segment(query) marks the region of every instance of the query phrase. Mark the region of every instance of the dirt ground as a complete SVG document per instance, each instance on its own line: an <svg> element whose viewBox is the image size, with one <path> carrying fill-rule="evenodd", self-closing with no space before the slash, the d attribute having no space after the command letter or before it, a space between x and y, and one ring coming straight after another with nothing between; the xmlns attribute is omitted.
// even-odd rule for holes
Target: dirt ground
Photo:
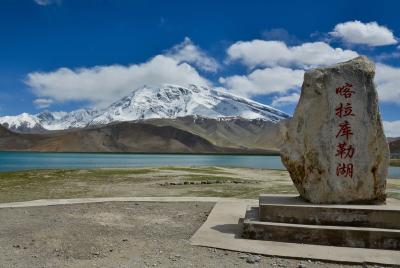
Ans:
<svg viewBox="0 0 400 268"><path fill-rule="evenodd" d="M51 206L45 207L13 208L0 208L0 268L21 267L33 268L42 267L178 267L368 267L336 263L332 263L251 255L245 253L191 246L188 240L205 221L214 204L190 202L180 203L110 202L99 203ZM207 167L162 167L156 168L67 170L43 170L0 173L0 203L44 199L98 197L151 196L189 196L251 198L257 198L260 193L296 193L287 171L258 169ZM388 182L388 195L400 199L400 180L391 178Z"/></svg>
<svg viewBox="0 0 400 268"><path fill-rule="evenodd" d="M206 219L214 204L190 202L186 203L155 203L137 202L115 203L104 203L6 209L0 209L0 267L32 268L41 267L162 267L368 267L358 265L338 264L307 260L287 259L272 257L249 255L245 253L191 246L189 242L190 238Z"/></svg>

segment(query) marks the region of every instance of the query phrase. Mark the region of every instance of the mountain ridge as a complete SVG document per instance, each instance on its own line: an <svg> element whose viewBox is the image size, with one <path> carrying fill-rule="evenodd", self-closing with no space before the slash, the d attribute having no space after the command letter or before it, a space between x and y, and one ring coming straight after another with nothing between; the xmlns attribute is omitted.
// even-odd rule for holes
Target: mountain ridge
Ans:
<svg viewBox="0 0 400 268"><path fill-rule="evenodd" d="M205 138L187 131L171 126L159 126L152 124L141 122L120 122L97 127L49 132L43 134L21 133L15 133L0 125L0 151L28 151L51 152L112 152L147 153L223 153L255 154L277 153L273 150L253 149L237 147L227 147L217 146Z"/></svg>
<svg viewBox="0 0 400 268"><path fill-rule="evenodd" d="M173 85L164 85L160 87L142 87L132 91L126 96L119 99L104 109L80 109L68 113L64 112L50 112L46 111L33 115L25 113L17 116L6 116L0 117L0 124L14 131L25 133L41 133L54 130L61 130L106 125L115 122L122 122L138 120L152 119L175 118L187 116L198 116L215 119L220 118L234 118L259 119L275 123L281 120L289 117L289 115L272 107L226 92L221 89L216 89L192 85L185 87Z"/></svg>
<svg viewBox="0 0 400 268"><path fill-rule="evenodd" d="M258 119L249 120L240 118L218 119L213 119L196 116L187 116L170 119L151 119L126 122L116 122L102 126L90 126L86 128L54 131L42 133L26 133L14 132L0 125L0 151L35 151L58 152L104 152L161 153L213 153L278 154L282 141L280 129L280 123L277 124ZM400 138L388 142L392 158L400 157ZM121 141L121 132L125 137ZM183 142L183 140L192 142Z"/></svg>

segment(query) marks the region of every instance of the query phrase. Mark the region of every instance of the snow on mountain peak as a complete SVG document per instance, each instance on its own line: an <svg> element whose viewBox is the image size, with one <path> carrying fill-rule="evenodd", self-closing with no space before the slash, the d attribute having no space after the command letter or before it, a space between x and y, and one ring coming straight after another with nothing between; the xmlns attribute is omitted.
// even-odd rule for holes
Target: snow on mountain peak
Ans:
<svg viewBox="0 0 400 268"><path fill-rule="evenodd" d="M38 130L43 129L38 118L36 116L28 114L29 113L23 113L17 116L6 116L0 117L0 124L10 129L17 130L19 130L23 132L29 132L29 130Z"/></svg>
<svg viewBox="0 0 400 268"><path fill-rule="evenodd" d="M133 90L126 96L116 101L106 108L97 110L81 109L67 113L63 112L42 112L35 115L31 115L26 113L16 116L8 116L0 117L0 123L13 130L25 132L30 129L57 130L107 124L114 122L140 120L154 118L173 118L191 115L212 118L223 118L240 117L248 119L262 119L268 121L277 122L290 116L271 107L230 93L222 89L215 89L202 86L190 85L187 87L167 84L160 87L150 87L146 86Z"/></svg>

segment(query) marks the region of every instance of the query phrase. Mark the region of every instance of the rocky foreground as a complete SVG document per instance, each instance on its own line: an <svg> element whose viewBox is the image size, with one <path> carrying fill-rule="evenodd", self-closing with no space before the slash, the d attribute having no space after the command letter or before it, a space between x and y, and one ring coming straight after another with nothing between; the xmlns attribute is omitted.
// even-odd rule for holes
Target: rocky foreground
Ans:
<svg viewBox="0 0 400 268"><path fill-rule="evenodd" d="M43 267L159 267L308 267L375 267L366 265L353 265L307 260L288 259L254 255L238 252L203 247L191 246L189 242L190 238L206 219L213 206L213 203L156 203L128 202L126 203L109 203L5 209L0 209L0 217L1 221L0 230L0 267L30 268Z"/></svg>
<svg viewBox="0 0 400 268"><path fill-rule="evenodd" d="M101 203L65 205L42 207L4 208L0 209L0 267L131 267L375 267L366 265L362 266L306 260L288 259L253 255L245 253L191 246L188 240L204 222L213 207L213 203L184 202L170 203L122 202L114 203ZM206 167L162 167L158 168L70 170L43 170L0 173L0 203L31 200L90 197L144 196L207 196L245 198L255 198L261 193L296 193L287 171L255 169ZM389 196L400 198L400 179L388 179Z"/></svg>

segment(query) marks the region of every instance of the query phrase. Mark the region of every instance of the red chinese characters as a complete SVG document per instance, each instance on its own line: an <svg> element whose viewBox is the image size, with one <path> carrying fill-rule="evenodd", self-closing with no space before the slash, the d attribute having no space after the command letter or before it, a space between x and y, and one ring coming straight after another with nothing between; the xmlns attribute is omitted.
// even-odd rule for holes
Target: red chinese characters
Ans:
<svg viewBox="0 0 400 268"><path fill-rule="evenodd" d="M355 148L350 144L346 144L348 143L345 141L343 143L339 143L337 146L337 151L335 156L339 156L342 159L347 159L345 158L352 159L355 152Z"/></svg>
<svg viewBox="0 0 400 268"><path fill-rule="evenodd" d="M336 116L340 117L340 118L348 116L354 116L352 109L351 103L346 103L344 106L343 103L341 103L335 108Z"/></svg>
<svg viewBox="0 0 400 268"><path fill-rule="evenodd" d="M336 88L336 94L338 94L345 97L347 99L352 97L352 93L353 95L355 92L351 90L353 86L352 84L346 83L344 83L346 84L340 87Z"/></svg>
<svg viewBox="0 0 400 268"><path fill-rule="evenodd" d="M340 129L339 130L336 135L336 139L337 138L340 136L344 136L348 141L349 137L353 135L353 133L351 129L350 123L348 121L344 121L344 122L339 124Z"/></svg>
<svg viewBox="0 0 400 268"><path fill-rule="evenodd" d="M336 168L336 176L348 177L353 178L354 165L350 162L355 154L356 150L353 145L349 143L349 138L354 135L350 124L348 120L344 120L338 124L338 130L336 135L336 139L341 139L336 146L336 152L335 156L338 158L339 162ZM352 95L356 93L353 89L353 85L349 83L345 83L345 85L336 88L336 94L346 99L345 103L340 102L335 109L335 114L338 118L343 119L354 116L351 100Z"/></svg>
<svg viewBox="0 0 400 268"><path fill-rule="evenodd" d="M338 176L351 177L352 179L353 175L353 165L352 163L348 164L343 163L339 163L336 170L336 175Z"/></svg>

